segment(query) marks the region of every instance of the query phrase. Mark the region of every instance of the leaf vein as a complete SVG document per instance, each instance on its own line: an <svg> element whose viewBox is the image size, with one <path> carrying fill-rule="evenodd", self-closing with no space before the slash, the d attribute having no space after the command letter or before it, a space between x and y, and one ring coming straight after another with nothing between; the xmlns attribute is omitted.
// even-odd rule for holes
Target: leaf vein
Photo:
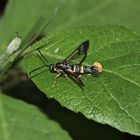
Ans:
<svg viewBox="0 0 140 140"><path fill-rule="evenodd" d="M125 80L131 83L136 85L136 86L140 88L140 85L136 82L132 80L121 75L117 73L110 70L105 69L104 71L111 73L119 77L120 77ZM139 121L132 117L131 114L130 114L127 112L133 120L139 124L140 124Z"/></svg>
<svg viewBox="0 0 140 140"><path fill-rule="evenodd" d="M113 74L131 83L135 85L140 88L140 84L128 78L126 78L126 77L122 75L117 73L118 72L113 72L112 70L104 69L103 71Z"/></svg>
<svg viewBox="0 0 140 140"><path fill-rule="evenodd" d="M122 68L135 66L140 66L140 64L128 64L130 65L126 64L128 65L122 65L113 69L114 70L121 69Z"/></svg>
<svg viewBox="0 0 140 140"><path fill-rule="evenodd" d="M124 111L124 113L128 115L133 121L139 124L140 124L139 121L134 118L128 111L123 108L115 96L113 96L113 93L112 95L109 89L108 89L106 85L103 81L102 79L103 86L105 87L105 88L107 92L110 96L113 100L114 98L114 100L117 104L119 108L123 111Z"/></svg>

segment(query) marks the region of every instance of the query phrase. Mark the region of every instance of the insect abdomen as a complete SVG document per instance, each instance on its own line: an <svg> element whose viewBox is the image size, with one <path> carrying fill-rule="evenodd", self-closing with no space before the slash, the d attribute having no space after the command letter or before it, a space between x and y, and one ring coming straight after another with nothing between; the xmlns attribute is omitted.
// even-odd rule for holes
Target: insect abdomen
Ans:
<svg viewBox="0 0 140 140"><path fill-rule="evenodd" d="M82 65L72 65L71 68L73 72L73 73L82 74L84 73L84 69Z"/></svg>

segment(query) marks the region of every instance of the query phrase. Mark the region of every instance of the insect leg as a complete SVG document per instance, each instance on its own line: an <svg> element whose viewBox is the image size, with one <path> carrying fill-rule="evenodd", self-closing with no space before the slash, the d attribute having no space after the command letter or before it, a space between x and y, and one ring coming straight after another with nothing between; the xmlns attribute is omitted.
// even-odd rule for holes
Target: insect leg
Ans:
<svg viewBox="0 0 140 140"><path fill-rule="evenodd" d="M64 77L68 80L66 81L70 81L67 75L68 74L64 74Z"/></svg>
<svg viewBox="0 0 140 140"><path fill-rule="evenodd" d="M79 74L78 78L83 80L86 81L86 78L85 78L80 75Z"/></svg>
<svg viewBox="0 0 140 140"><path fill-rule="evenodd" d="M61 76L63 76L69 81L67 74L62 70L60 70L60 71L56 69L56 71L58 74L59 75L60 74L59 78ZM56 77L57 77L57 76L56 75Z"/></svg>
<svg viewBox="0 0 140 140"><path fill-rule="evenodd" d="M64 76L67 80L68 81L70 81L66 73L62 70L61 71L60 70L61 74L60 76Z"/></svg>
<svg viewBox="0 0 140 140"><path fill-rule="evenodd" d="M60 70L56 70L58 74L57 75L55 78L55 80L52 86L53 87L56 85L57 81L57 79L61 76L63 76L69 81L67 74L62 70L58 71Z"/></svg>
<svg viewBox="0 0 140 140"><path fill-rule="evenodd" d="M56 76L52 86L52 88L56 85L57 81L57 80L61 75L61 73L58 73L57 76Z"/></svg>

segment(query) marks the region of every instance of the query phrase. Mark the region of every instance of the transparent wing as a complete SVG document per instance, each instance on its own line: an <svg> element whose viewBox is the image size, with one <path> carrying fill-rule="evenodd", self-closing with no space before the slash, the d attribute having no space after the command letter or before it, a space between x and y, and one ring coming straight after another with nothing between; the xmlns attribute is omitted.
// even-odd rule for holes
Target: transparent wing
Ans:
<svg viewBox="0 0 140 140"><path fill-rule="evenodd" d="M82 57L79 63L81 64L86 58L87 57L87 53L89 46L89 41L87 40L85 41L77 48L65 59L61 62L64 63L69 63L73 60L76 60L79 56L83 56Z"/></svg>

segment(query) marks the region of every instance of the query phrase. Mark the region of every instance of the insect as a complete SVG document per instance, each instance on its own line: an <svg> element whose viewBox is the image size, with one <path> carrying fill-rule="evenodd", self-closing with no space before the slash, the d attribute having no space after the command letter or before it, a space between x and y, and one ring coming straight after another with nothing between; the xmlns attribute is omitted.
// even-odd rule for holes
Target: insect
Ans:
<svg viewBox="0 0 140 140"><path fill-rule="evenodd" d="M35 71L44 67L47 67L48 69L43 71L48 71L52 73L57 73L57 75L55 79L58 79L60 76L64 76L68 81L68 77L74 81L79 87L83 89L84 85L81 75L88 74L93 75L91 76L98 77L102 72L102 65L98 62L93 63L93 65L91 66L87 66L83 65L84 60L86 59L89 46L89 41L87 40L83 42L79 45L79 47L74 50L67 58L60 62L59 63L47 65L46 62L47 61L45 57L43 55L39 49L38 50L39 53L41 57L39 58L43 61L44 65L35 69L34 70L30 72L30 75ZM72 64L72 61L78 59L81 55L81 59L80 62L76 64ZM43 73L41 72L36 75ZM56 80L55 81L56 84Z"/></svg>

